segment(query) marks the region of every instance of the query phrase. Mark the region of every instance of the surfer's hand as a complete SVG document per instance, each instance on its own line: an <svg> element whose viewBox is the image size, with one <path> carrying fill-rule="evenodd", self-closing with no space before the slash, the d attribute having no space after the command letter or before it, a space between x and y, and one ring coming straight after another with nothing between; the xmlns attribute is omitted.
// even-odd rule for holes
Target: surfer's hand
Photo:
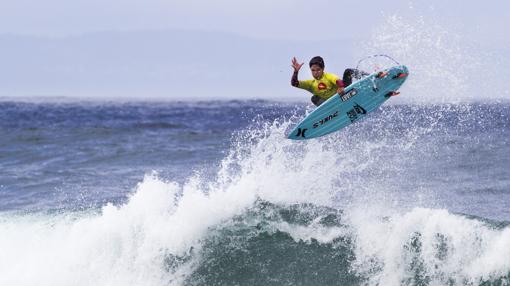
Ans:
<svg viewBox="0 0 510 286"><path fill-rule="evenodd" d="M343 95L344 93L344 87L340 87L337 89L337 93L340 95Z"/></svg>
<svg viewBox="0 0 510 286"><path fill-rule="evenodd" d="M297 59L294 57L293 56L292 62L292 66L294 69L294 71L298 72L304 63L298 63Z"/></svg>

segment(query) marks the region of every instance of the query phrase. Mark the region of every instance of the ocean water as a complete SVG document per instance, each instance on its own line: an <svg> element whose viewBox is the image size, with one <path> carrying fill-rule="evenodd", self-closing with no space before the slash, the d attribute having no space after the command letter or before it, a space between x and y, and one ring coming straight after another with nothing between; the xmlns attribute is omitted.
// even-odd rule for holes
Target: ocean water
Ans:
<svg viewBox="0 0 510 286"><path fill-rule="evenodd" d="M312 107L306 104L263 101L141 102L73 101L40 102L0 101L0 285L508 285L510 281L510 109L509 103L490 103L392 104L393 99L364 120L321 139L297 142L285 139L285 135Z"/></svg>

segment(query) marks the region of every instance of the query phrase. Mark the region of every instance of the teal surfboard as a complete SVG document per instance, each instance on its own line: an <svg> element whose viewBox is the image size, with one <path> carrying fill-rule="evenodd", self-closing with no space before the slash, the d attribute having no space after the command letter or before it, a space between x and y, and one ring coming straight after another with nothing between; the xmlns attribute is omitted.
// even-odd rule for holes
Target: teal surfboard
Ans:
<svg viewBox="0 0 510 286"><path fill-rule="evenodd" d="M396 94L398 90L407 78L408 70L406 66L400 65L374 73L363 79L352 84L346 88L343 95L337 94L331 97L308 115L289 133L288 138L295 140L302 140L320 137L343 128L351 124L360 120L376 109L392 96Z"/></svg>

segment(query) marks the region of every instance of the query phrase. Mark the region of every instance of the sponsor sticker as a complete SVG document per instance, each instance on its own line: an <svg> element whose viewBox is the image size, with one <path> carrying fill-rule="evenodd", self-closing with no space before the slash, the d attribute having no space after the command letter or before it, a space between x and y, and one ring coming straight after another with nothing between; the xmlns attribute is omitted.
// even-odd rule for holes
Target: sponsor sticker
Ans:
<svg viewBox="0 0 510 286"><path fill-rule="evenodd" d="M342 101L346 101L355 96L357 93L356 89L351 89L349 92L342 95L340 97Z"/></svg>

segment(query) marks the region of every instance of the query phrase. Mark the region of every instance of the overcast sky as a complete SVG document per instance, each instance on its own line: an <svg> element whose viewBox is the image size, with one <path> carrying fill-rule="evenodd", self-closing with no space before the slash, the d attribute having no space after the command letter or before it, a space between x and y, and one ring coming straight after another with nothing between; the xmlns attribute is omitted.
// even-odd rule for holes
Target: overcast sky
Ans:
<svg viewBox="0 0 510 286"><path fill-rule="evenodd" d="M3 1L0 5L0 33L43 35L67 35L109 30L180 29L187 29L211 31L220 31L262 38L297 39L312 37L318 39L355 38L363 37L376 25L381 22L384 15L432 16L451 25L455 25L464 33L470 33L476 39L508 43L506 30L510 25L509 14L510 2L505 0L487 0L483 1L463 0L395 0L389 1L287 0L102 0L17 0L15 1Z"/></svg>
<svg viewBox="0 0 510 286"><path fill-rule="evenodd" d="M414 92L414 99L425 98L421 92L434 86L441 90L454 86L449 94L479 98L482 91L488 96L508 97L509 93L505 71L510 67L510 38L507 30L510 25L510 0L394 0L390 1L288 0L22 0L0 2L0 96L19 96L39 94L71 96L84 93L94 95L106 94L149 93L169 97L179 95L202 96L212 89L217 94L239 97L250 92L255 96L296 98L296 90L289 88L290 58L296 55L302 62L318 54L326 56L328 69L340 74L362 56L375 53L389 53L408 65L415 75L405 87ZM184 78L195 78L199 75L201 85L194 84L195 91L176 90L174 85ZM246 90L242 89L253 82L265 82ZM153 30L165 31L164 35L154 34ZM9 35L23 35L29 38L10 37ZM125 39L116 32L127 32ZM437 92L432 92L438 98L445 96ZM301 76L310 76L306 70Z"/></svg>

